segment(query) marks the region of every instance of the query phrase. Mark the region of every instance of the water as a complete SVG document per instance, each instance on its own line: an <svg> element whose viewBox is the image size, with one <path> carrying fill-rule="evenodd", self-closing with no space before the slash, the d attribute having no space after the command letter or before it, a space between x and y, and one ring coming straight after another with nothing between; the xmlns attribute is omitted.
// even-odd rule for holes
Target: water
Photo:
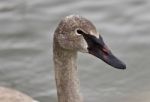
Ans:
<svg viewBox="0 0 150 102"><path fill-rule="evenodd" d="M150 28L150 11L149 13L150 5L150 1L148 0L86 0L76 0L72 1L66 0L23 0L1 0L0 3L0 85L10 87L21 91L29 95L42 102L57 102L56 91L55 86L53 65L52 56L52 41L53 33L55 29L61 18L71 14L78 14L83 16L91 20L96 26L98 30L102 35L106 42L110 47L115 55L124 61L127 65L127 70L122 71L112 68L96 58L92 57L91 55L79 53L78 63L80 80L81 80L81 90L84 97L85 102L150 102L150 70L149 66L150 62Z"/></svg>

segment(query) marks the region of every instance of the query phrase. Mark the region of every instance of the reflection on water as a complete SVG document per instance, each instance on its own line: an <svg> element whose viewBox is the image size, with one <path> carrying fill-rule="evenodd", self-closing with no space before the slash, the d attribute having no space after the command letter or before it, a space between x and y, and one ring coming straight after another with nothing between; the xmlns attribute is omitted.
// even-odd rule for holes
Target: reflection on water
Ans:
<svg viewBox="0 0 150 102"><path fill-rule="evenodd" d="M150 28L150 11L149 13L150 5L150 1L146 0L112 0L110 3L110 0L79 1L55 0L41 0L43 1L35 0L31 1L9 0L1 0L0 3L0 66L0 85L11 87L24 92L42 102L57 102L55 85L54 78L54 74L52 58L52 41L53 33L55 29L61 18L67 15L72 14L78 14L83 16L89 19L97 26L97 30L101 33L105 40L111 48L114 53L127 63L127 70L123 71L114 69L107 65L101 61L89 55L85 54L79 53L79 57L78 62L79 66L79 73L81 81L81 90L85 98L85 102L99 102L100 99L103 102L150 102L150 83L149 79L150 75L150 71L149 67L150 59L149 55L150 53Z"/></svg>

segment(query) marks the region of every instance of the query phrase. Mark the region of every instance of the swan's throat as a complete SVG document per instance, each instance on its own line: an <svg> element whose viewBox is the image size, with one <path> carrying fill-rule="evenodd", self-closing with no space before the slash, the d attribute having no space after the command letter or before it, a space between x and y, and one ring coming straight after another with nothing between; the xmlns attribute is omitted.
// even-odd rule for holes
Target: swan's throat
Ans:
<svg viewBox="0 0 150 102"><path fill-rule="evenodd" d="M76 62L77 52L75 51L66 50L60 47L58 43L55 40L54 42L54 50L53 50L55 71L55 77L57 89L58 101L59 102L82 102L81 99L81 97L79 91L79 81L77 75L77 69Z"/></svg>

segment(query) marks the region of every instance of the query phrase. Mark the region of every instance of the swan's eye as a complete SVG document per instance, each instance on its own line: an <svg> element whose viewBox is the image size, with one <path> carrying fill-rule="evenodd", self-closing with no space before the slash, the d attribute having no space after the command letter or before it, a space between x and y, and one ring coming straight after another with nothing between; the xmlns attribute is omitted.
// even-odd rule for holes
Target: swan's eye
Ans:
<svg viewBox="0 0 150 102"><path fill-rule="evenodd" d="M86 34L80 29L76 29L76 33L77 35L81 35Z"/></svg>

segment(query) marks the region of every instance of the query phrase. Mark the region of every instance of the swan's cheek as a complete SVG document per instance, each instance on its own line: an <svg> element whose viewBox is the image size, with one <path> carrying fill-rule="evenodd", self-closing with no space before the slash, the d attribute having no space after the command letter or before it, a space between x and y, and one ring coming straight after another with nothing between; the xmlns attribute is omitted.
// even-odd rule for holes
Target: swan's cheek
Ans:
<svg viewBox="0 0 150 102"><path fill-rule="evenodd" d="M82 39L80 43L80 46L79 51L84 53L88 53L88 45L86 41L84 40L86 39Z"/></svg>
<svg viewBox="0 0 150 102"><path fill-rule="evenodd" d="M87 43L83 37L83 36L69 37L63 36L65 35L60 34L58 37L58 41L61 47L65 49L78 51L86 53L88 52L88 48L87 50L88 47L88 44Z"/></svg>

